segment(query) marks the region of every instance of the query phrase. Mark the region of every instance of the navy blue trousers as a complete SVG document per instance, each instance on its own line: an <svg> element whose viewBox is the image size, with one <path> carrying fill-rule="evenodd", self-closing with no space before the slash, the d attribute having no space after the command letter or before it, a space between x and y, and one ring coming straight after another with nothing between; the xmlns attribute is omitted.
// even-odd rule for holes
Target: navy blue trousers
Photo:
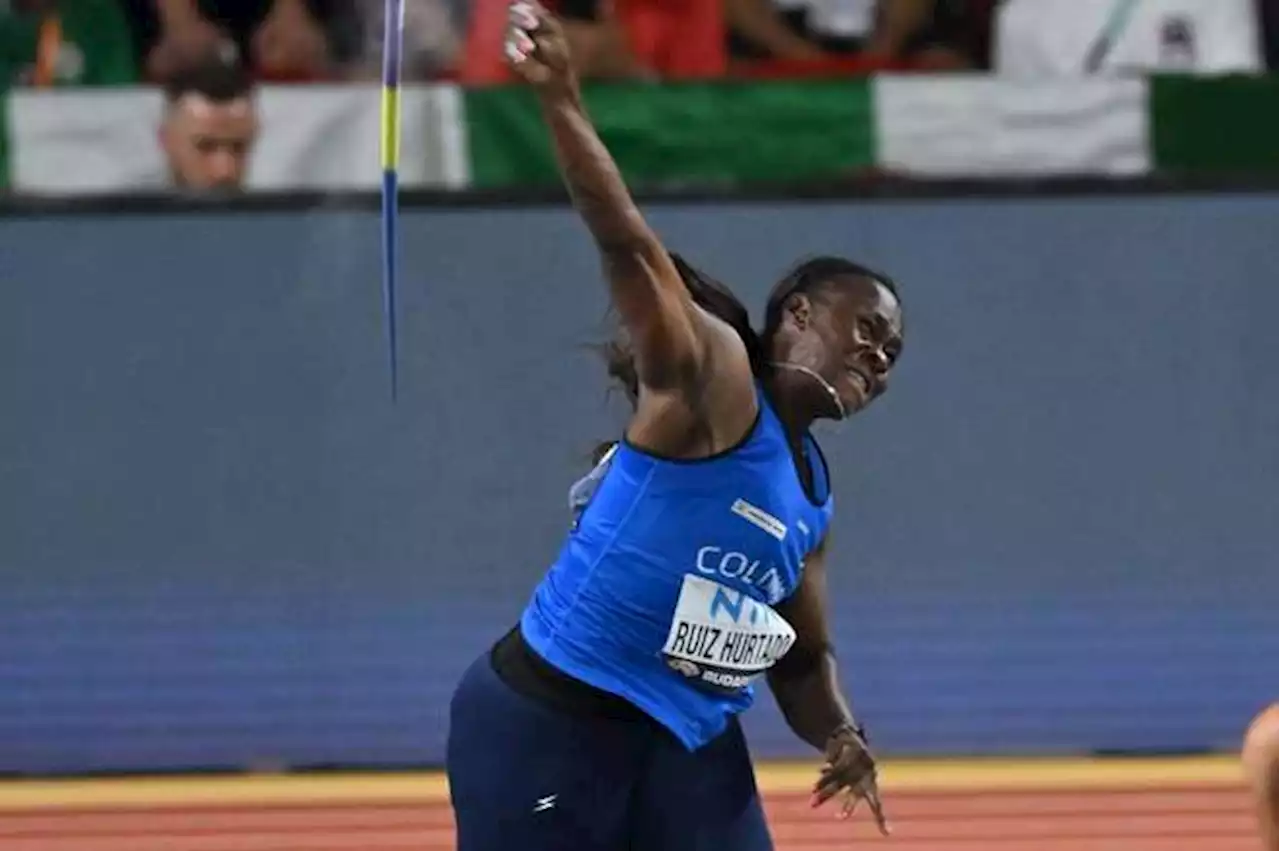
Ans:
<svg viewBox="0 0 1280 851"><path fill-rule="evenodd" d="M447 751L447 770L456 822L458 851L773 851L742 730L735 719L725 733L693 753L688 751L667 730L639 721L574 716L545 706L514 691L497 677L486 654L470 666L453 695Z"/></svg>

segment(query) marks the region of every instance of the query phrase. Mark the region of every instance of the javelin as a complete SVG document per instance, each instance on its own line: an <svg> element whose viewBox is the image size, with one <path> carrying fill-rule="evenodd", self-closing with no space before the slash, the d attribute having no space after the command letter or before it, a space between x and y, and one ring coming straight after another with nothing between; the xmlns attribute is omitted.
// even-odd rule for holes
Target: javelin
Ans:
<svg viewBox="0 0 1280 851"><path fill-rule="evenodd" d="M404 0L386 0L385 7L381 113L381 143L382 189L381 205L384 313L389 362L392 400L396 401L398 390L396 300L397 256L398 170L400 134L400 79L404 21Z"/></svg>

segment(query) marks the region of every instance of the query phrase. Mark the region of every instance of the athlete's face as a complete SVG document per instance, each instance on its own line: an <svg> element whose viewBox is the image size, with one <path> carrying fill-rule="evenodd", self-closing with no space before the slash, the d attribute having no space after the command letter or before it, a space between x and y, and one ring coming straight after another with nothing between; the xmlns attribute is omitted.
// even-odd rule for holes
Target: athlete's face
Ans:
<svg viewBox="0 0 1280 851"><path fill-rule="evenodd" d="M902 350L903 326L901 307L896 297L883 285L869 278L857 277L842 280L839 287L818 288L817 295L797 294L788 299L784 320L784 337L788 342L784 360L809 368L821 375L837 391L847 415L861 409L885 391L890 370Z"/></svg>

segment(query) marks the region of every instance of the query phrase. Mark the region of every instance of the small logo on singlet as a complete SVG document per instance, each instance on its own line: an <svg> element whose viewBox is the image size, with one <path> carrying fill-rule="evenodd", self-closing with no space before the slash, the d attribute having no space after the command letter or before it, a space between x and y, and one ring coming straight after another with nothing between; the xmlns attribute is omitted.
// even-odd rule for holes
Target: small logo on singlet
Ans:
<svg viewBox="0 0 1280 851"><path fill-rule="evenodd" d="M739 498L735 501L731 507L732 512L780 541L785 539L787 532L787 527L782 521L761 509Z"/></svg>
<svg viewBox="0 0 1280 851"><path fill-rule="evenodd" d="M687 677L693 678L698 676L701 670L699 666L683 659L673 658L667 660L669 667Z"/></svg>
<svg viewBox="0 0 1280 851"><path fill-rule="evenodd" d="M535 813L543 812L552 809L556 806L558 795L552 794L537 799L532 811Z"/></svg>

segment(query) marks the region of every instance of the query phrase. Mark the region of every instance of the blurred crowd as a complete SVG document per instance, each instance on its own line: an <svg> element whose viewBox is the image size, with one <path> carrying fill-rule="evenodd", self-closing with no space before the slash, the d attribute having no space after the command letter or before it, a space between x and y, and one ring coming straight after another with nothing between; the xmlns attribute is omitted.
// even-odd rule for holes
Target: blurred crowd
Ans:
<svg viewBox="0 0 1280 851"><path fill-rule="evenodd" d="M1270 0L548 0L565 20L577 59L585 76L604 78L664 78L851 73L893 69L1082 72L1107 68L1107 39L1117 40L1136 18L1161 18L1147 55L1124 60L1148 68L1246 70L1250 64L1274 66L1275 3ZM0 0L0 74L6 83L42 86L162 82L212 54L244 67L254 79L277 82L377 79L383 35L384 0ZM405 0L405 78L411 80L454 79L470 85L505 80L498 48L508 0Z"/></svg>
<svg viewBox="0 0 1280 851"><path fill-rule="evenodd" d="M828 76L892 70L934 72L988 71L1002 75L1082 75L1161 71L1246 74L1275 67L1275 0L547 0L562 19L583 77L638 80ZM384 0L0 0L0 82L9 87L61 87L157 84L166 92L160 139L175 184L196 189L241 186L258 125L252 88L259 83L371 81L379 77L383 38ZM475 86L508 81L500 50L508 0L405 0L403 79L409 82L449 80Z"/></svg>
<svg viewBox="0 0 1280 851"><path fill-rule="evenodd" d="M245 65L256 78L273 81L356 80L377 77L383 34L383 0L0 0L0 68L10 80L32 85L88 85L160 81L210 52ZM857 59L863 67L890 67L908 62L931 68L979 68L988 65L992 0L661 0L557 0L552 5L566 21L578 61L587 76L622 78L714 76L772 62L814 66ZM405 76L411 80L458 79L467 84L502 80L499 42L507 0L405 0Z"/></svg>

